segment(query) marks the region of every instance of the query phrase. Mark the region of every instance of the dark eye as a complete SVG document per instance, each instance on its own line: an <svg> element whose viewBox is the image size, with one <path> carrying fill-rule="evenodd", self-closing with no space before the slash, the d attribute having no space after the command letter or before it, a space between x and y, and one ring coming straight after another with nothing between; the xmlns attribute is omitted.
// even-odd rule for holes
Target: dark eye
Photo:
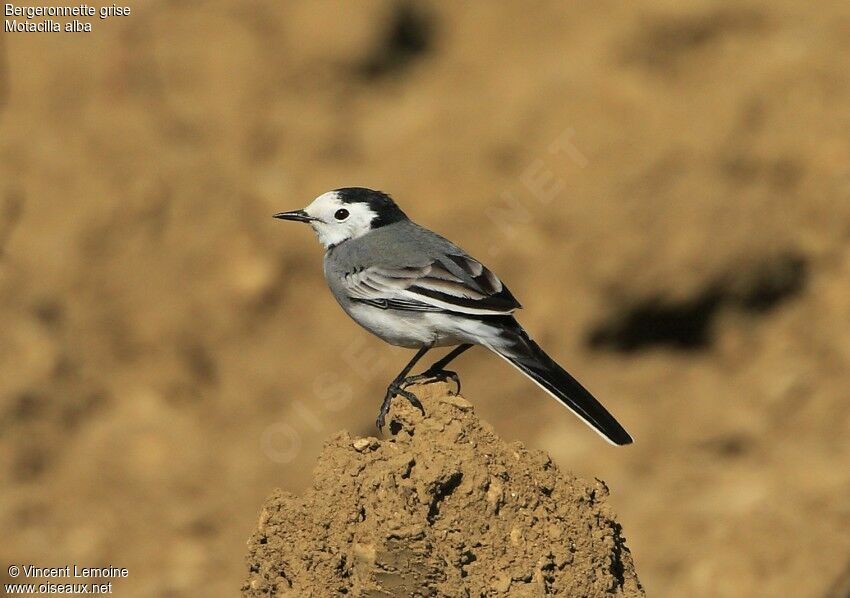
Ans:
<svg viewBox="0 0 850 598"><path fill-rule="evenodd" d="M338 221L342 221L349 217L349 211L346 209L340 209L335 212L334 216Z"/></svg>

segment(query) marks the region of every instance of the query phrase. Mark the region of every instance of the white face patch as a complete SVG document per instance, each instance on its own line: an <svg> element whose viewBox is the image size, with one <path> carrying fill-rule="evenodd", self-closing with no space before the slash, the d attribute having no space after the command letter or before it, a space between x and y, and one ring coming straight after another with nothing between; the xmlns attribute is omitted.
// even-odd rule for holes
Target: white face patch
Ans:
<svg viewBox="0 0 850 598"><path fill-rule="evenodd" d="M326 248L340 243L344 241L362 236L369 232L373 221L378 215L365 203L360 202L348 203L343 203L335 190L321 195L305 208L303 212L316 219L310 222L321 244Z"/></svg>

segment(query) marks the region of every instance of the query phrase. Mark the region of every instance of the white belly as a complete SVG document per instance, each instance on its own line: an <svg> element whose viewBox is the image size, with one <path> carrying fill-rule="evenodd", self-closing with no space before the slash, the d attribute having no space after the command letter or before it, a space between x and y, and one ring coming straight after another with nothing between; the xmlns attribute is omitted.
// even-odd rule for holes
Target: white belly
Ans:
<svg viewBox="0 0 850 598"><path fill-rule="evenodd" d="M481 336L488 336L492 328L476 320L469 320L439 313L423 312L405 312L393 310L385 310L362 304L352 304L347 311L350 316L359 324L380 338L393 345L411 348L417 348L430 344L434 346L449 346L465 343L479 344Z"/></svg>

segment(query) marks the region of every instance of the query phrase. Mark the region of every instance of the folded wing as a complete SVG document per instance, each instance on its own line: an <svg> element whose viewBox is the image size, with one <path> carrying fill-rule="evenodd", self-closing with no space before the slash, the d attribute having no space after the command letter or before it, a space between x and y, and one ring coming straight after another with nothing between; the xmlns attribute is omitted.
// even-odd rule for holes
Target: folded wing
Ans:
<svg viewBox="0 0 850 598"><path fill-rule="evenodd" d="M521 306L497 276L477 261L467 255L445 255L422 267L391 268L379 266L357 269L344 275L344 285L351 299L385 309L395 309L409 311L447 312L480 315L508 315Z"/></svg>

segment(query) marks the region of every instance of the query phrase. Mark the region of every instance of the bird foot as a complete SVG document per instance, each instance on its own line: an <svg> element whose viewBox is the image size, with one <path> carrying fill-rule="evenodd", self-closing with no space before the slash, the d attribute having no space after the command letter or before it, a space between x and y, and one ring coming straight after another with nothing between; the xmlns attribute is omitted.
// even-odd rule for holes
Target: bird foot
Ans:
<svg viewBox="0 0 850 598"><path fill-rule="evenodd" d="M432 370L430 369L420 374L405 378L401 383L402 387L406 387L412 384L424 381L432 382L433 381L446 382L450 380L456 385L455 395L459 394L461 389L461 384L459 376L456 371L442 370Z"/></svg>
<svg viewBox="0 0 850 598"><path fill-rule="evenodd" d="M380 409L379 414L376 420L376 425L379 431L382 431L385 424L385 419L390 407L391 401L394 396L401 396L406 399L425 416L425 411L423 405L414 394L404 389L405 380L398 382L393 382L388 388Z"/></svg>

